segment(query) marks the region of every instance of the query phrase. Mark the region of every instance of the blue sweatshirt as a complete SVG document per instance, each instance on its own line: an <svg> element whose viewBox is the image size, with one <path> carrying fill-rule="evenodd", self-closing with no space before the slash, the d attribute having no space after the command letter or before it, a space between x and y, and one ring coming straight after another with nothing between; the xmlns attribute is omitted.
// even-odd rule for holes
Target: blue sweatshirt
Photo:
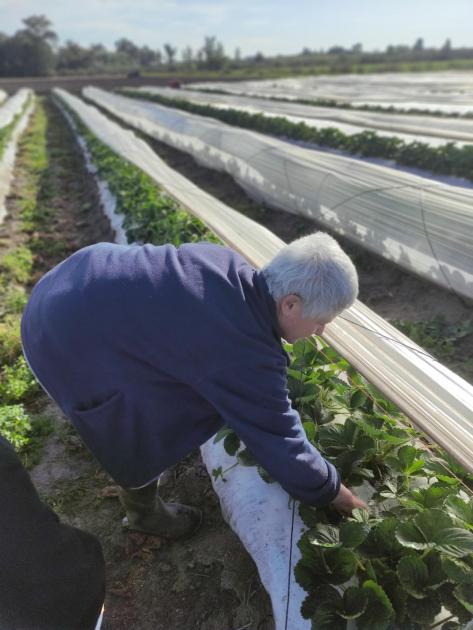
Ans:
<svg viewBox="0 0 473 630"><path fill-rule="evenodd" d="M262 275L233 250L208 243L156 246L101 243L81 249L46 274L34 288L22 320L22 337L25 356L40 382L76 427L82 438L111 476L124 487L143 486L215 434L225 424L234 429L257 460L291 495L311 505L327 504L337 495L341 481L337 472L306 439L298 413L292 408L288 395L286 373L288 358L281 344L275 305Z"/></svg>

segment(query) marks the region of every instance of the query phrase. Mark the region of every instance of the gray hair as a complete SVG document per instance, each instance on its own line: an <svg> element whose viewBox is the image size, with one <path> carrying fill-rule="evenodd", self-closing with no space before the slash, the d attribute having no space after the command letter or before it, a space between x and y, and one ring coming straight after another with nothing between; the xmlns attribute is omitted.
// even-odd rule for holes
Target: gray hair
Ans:
<svg viewBox="0 0 473 630"><path fill-rule="evenodd" d="M358 276L353 263L334 238L323 232L316 233L300 238L287 245L261 270L266 281L271 295L276 301L289 294L296 294L301 298L303 305L303 313L305 317L316 318L327 321L331 319L353 304L358 294Z"/></svg>

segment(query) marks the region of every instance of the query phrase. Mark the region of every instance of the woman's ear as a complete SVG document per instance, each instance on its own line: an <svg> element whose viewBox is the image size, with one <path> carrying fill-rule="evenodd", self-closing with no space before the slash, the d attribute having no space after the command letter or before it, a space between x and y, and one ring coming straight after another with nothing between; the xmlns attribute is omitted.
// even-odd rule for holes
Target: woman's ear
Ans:
<svg viewBox="0 0 473 630"><path fill-rule="evenodd" d="M288 294L281 299L280 304L281 312L284 317L292 318L296 317L300 317L302 313L302 302L300 297L294 294Z"/></svg>

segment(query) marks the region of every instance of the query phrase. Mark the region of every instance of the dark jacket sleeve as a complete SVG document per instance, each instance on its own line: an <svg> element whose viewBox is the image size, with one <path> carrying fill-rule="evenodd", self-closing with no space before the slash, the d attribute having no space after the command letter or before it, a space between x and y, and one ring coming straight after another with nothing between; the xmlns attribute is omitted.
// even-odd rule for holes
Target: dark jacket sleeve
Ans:
<svg viewBox="0 0 473 630"><path fill-rule="evenodd" d="M105 567L102 551L98 540L90 534L61 523L55 513L41 502L28 474L11 446L0 435L0 503L2 512L0 522L0 628L37 630L93 630L103 605L105 590Z"/></svg>
<svg viewBox="0 0 473 630"><path fill-rule="evenodd" d="M234 365L198 382L195 387L217 410L225 423L235 431L261 466L294 498L311 505L325 505L331 502L339 492L340 478L334 466L325 460L306 438L299 415L292 407L288 397L286 369L269 358L258 365Z"/></svg>

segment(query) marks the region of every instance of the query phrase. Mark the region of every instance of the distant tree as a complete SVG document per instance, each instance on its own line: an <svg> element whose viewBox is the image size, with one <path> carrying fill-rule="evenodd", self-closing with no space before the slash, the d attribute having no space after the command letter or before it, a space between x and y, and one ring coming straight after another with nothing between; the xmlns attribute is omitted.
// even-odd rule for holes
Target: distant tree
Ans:
<svg viewBox="0 0 473 630"><path fill-rule="evenodd" d="M346 52L344 48L341 46L336 45L328 49L328 54L342 54Z"/></svg>
<svg viewBox="0 0 473 630"><path fill-rule="evenodd" d="M121 38L115 42L115 47L117 52L129 58L131 62L139 63L140 59L140 51L139 47L130 40L126 38Z"/></svg>
<svg viewBox="0 0 473 630"><path fill-rule="evenodd" d="M177 51L177 48L168 43L165 43L163 47L166 55L167 57L167 61L170 66L173 65Z"/></svg>
<svg viewBox="0 0 473 630"><path fill-rule="evenodd" d="M139 49L139 60L140 64L144 67L149 67L153 65L156 59L156 52L147 46L144 46Z"/></svg>
<svg viewBox="0 0 473 630"><path fill-rule="evenodd" d="M104 45L100 44L92 44L89 48L92 66L96 69L100 69L105 67L110 60L110 54L107 50Z"/></svg>
<svg viewBox="0 0 473 630"><path fill-rule="evenodd" d="M265 58L262 52L257 52L254 57L254 62L259 63L260 63L264 62Z"/></svg>
<svg viewBox="0 0 473 630"><path fill-rule="evenodd" d="M447 38L441 49L442 51L446 52L450 52L452 48L451 42L451 38Z"/></svg>
<svg viewBox="0 0 473 630"><path fill-rule="evenodd" d="M33 15L29 17L22 20L22 21L26 28L23 30L32 37L52 45L56 44L58 38L57 33L53 30L51 21L44 15Z"/></svg>
<svg viewBox="0 0 473 630"><path fill-rule="evenodd" d="M413 49L414 51L419 52L420 52L424 50L424 42L423 38L418 38L414 44Z"/></svg>
<svg viewBox="0 0 473 630"><path fill-rule="evenodd" d="M194 54L192 49L190 46L186 46L182 51L181 55L184 66L189 69L193 67L194 59Z"/></svg>
<svg viewBox="0 0 473 630"><path fill-rule="evenodd" d="M60 70L72 70L87 69L91 67L93 59L93 54L91 50L83 47L69 39L63 47L59 48L57 59L57 68Z"/></svg>
<svg viewBox="0 0 473 630"><path fill-rule="evenodd" d="M0 74L8 76L45 76L53 73L55 66L55 54L54 47L57 41L57 35L52 28L52 24L45 15L33 15L23 20L24 28L18 31L11 37L4 39L0 48Z"/></svg>
<svg viewBox="0 0 473 630"><path fill-rule="evenodd" d="M223 44L219 42L215 36L207 36L204 40L204 44L201 49L202 53L204 67L210 70L218 70L224 67L226 60Z"/></svg>
<svg viewBox="0 0 473 630"><path fill-rule="evenodd" d="M360 54L363 52L363 48L362 43L357 43L353 45L351 49L351 52L355 54Z"/></svg>
<svg viewBox="0 0 473 630"><path fill-rule="evenodd" d="M238 47L237 47L234 52L234 60L237 62L241 61L241 49Z"/></svg>
<svg viewBox="0 0 473 630"><path fill-rule="evenodd" d="M304 47L301 52L301 55L304 56L309 56L313 53L312 52L308 47Z"/></svg>

